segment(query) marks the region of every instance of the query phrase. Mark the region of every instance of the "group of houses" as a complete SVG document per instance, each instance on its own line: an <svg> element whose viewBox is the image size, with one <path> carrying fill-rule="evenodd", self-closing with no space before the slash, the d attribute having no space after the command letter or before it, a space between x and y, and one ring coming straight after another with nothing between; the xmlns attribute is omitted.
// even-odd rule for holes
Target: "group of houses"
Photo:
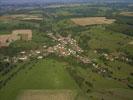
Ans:
<svg viewBox="0 0 133 100"><path fill-rule="evenodd" d="M8 47L10 44L11 43L17 40L24 40L25 41L32 40L32 30L24 30L20 29L22 30L13 30L11 34L4 35L0 35L0 48L3 47Z"/></svg>
<svg viewBox="0 0 133 100"><path fill-rule="evenodd" d="M38 59L42 59L44 58L50 54L56 54L58 56L64 56L62 57L72 56L84 64L91 64L93 67L94 68L100 73L100 72L104 73L107 71L104 69L99 65L92 62L88 57L82 56L81 55L84 51L79 47L77 41L72 38L71 35L69 35L66 37L64 37L60 35L59 34L55 35L51 33L50 33L47 35L55 41L58 41L56 45L52 46L47 46L45 45L41 47L38 49L34 50L24 51L20 52L16 57L15 55L12 59L11 57L12 62L16 63L20 61L25 62L23 61L28 61L33 58L37 59L40 60ZM22 37L22 40L31 40L32 36L32 32L27 30L28 31L24 30L19 31L21 30L17 31L13 31L13 34L26 34L27 31L27 37L23 37L23 35L19 37L19 35L17 39L21 39ZM9 61L9 57L8 59L4 59L5 61Z"/></svg>
<svg viewBox="0 0 133 100"><path fill-rule="evenodd" d="M112 62L116 60L121 61L123 61L127 63L132 62L132 61L133 60L128 57L127 56L125 53L121 52L116 52L108 53L102 52L104 53L98 53L98 51L96 50L94 50L94 54L95 53L101 54L99 55L107 61L111 61Z"/></svg>
<svg viewBox="0 0 133 100"><path fill-rule="evenodd" d="M78 53L82 53L83 51L78 45L78 43L76 42L77 41L72 38L71 39L71 35L69 35L66 37L61 36L60 34L54 35L52 34L54 33L50 33L47 35L55 41L58 41L59 43L56 47L55 45L55 49L60 48L61 48L61 54L63 52L63 53L67 55L68 54L69 56L72 52L72 54L76 54L76 51ZM62 51L67 51L65 52ZM68 50L65 50L66 49Z"/></svg>
<svg viewBox="0 0 133 100"><path fill-rule="evenodd" d="M34 57L38 59L41 59L48 55L53 53L59 56L68 56L72 55L82 62L84 63L88 63L92 62L86 57L83 57L79 55L79 54L83 52L83 51L78 45L76 41L77 40L72 39L70 35L68 37L64 37L60 35L56 35L58 36L52 34L51 32L49 35L48 33L48 36L56 41L58 41L57 45L48 47L45 45L41 48L40 48L37 50L32 50L25 52L27 51L23 51L19 53L21 54L17 54L19 55L13 58L14 60L14 62L21 61L25 61L31 58L32 57ZM25 40L30 40L32 36L27 36L30 37ZM18 33L17 31L12 32L15 33L17 34ZM21 31L22 32L24 33L26 31ZM17 39L21 39L19 38L21 37L17 38ZM19 30L19 34L20 32Z"/></svg>

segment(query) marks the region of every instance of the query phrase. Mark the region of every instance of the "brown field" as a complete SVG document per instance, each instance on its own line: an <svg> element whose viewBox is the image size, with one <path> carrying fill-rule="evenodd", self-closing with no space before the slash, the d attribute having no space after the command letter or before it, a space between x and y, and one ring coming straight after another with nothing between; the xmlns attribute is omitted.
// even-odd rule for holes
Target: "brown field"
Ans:
<svg viewBox="0 0 133 100"><path fill-rule="evenodd" d="M51 5L47 7L50 8L54 8L67 7L71 7L80 6L80 4L70 4L68 5L60 4L58 5Z"/></svg>
<svg viewBox="0 0 133 100"><path fill-rule="evenodd" d="M8 20L12 18L8 16L0 16L0 20Z"/></svg>
<svg viewBox="0 0 133 100"><path fill-rule="evenodd" d="M120 15L133 17L133 12L121 12Z"/></svg>
<svg viewBox="0 0 133 100"><path fill-rule="evenodd" d="M44 19L40 16L42 15L36 15L22 14L13 14L15 15L10 15L0 16L0 20L5 20L3 19L7 20L11 20L15 19L20 20L42 20Z"/></svg>
<svg viewBox="0 0 133 100"><path fill-rule="evenodd" d="M116 20L114 19L108 19L105 17L88 17L84 18L72 18L71 21L72 21L76 24L81 26L92 25L105 24L110 24L114 22Z"/></svg>
<svg viewBox="0 0 133 100"><path fill-rule="evenodd" d="M16 30L12 31L12 34L6 35L0 35L0 49L1 47L5 47L9 46L9 45L12 41L21 40L19 39L23 40L26 40L27 41L32 39L32 30L27 30L29 29L25 30L21 30L23 29L19 30Z"/></svg>
<svg viewBox="0 0 133 100"><path fill-rule="evenodd" d="M21 95L18 96L17 100L76 100L74 98L76 97L76 93L74 91L70 90L28 90L24 91Z"/></svg>

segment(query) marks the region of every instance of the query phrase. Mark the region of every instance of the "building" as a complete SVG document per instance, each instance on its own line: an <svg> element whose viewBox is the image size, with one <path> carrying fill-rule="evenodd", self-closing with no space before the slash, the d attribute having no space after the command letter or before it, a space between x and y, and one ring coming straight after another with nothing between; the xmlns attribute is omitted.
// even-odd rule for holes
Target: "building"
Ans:
<svg viewBox="0 0 133 100"><path fill-rule="evenodd" d="M13 33L12 34L6 35L0 35L0 48L3 47L8 47L9 46L11 42L18 40L22 40L27 41L32 40L32 30L15 30L11 32Z"/></svg>

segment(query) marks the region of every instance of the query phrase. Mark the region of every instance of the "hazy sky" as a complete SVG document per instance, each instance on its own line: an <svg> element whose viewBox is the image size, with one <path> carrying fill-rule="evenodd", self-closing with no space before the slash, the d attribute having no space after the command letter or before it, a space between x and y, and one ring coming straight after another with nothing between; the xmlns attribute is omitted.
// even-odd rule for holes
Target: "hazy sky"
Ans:
<svg viewBox="0 0 133 100"><path fill-rule="evenodd" d="M81 0L0 0L0 1L4 1L7 2L5 1L12 2L56 2L59 1L57 2L61 1L59 2L68 1L83 1ZM88 0L82 0L85 1L90 1Z"/></svg>
<svg viewBox="0 0 133 100"><path fill-rule="evenodd" d="M114 2L118 1L122 1L120 2L126 1L127 2L128 1L133 2L133 0L0 0L1 2L14 3L22 3L35 2L39 2L37 3L41 2L39 3L44 2L44 3L55 2L71 2L80 1L78 2L89 1L87 2L92 1L102 1L100 2L105 1L116 1Z"/></svg>
<svg viewBox="0 0 133 100"><path fill-rule="evenodd" d="M70 2L81 1L79 2L86 1L93 1L91 0L0 0L1 2L10 3L28 3L33 2L40 3L44 3L57 2Z"/></svg>

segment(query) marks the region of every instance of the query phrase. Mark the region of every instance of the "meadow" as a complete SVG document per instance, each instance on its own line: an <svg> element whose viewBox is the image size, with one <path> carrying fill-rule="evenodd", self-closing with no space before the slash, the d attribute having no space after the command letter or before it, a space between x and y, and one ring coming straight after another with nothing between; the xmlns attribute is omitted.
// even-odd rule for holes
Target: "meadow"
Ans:
<svg viewBox="0 0 133 100"><path fill-rule="evenodd" d="M32 65L25 66L26 68L18 73L12 80L8 82L8 83L5 87L0 90L0 99L3 100L15 100L20 93L24 90L29 90L27 89L34 90L52 90L52 89L57 90L55 89L60 90L65 89L77 91L78 94L79 90L79 89L77 85L73 79L70 76L65 69L65 67L66 65L55 60L49 59L45 59L40 61L39 61L36 63L30 64Z"/></svg>

